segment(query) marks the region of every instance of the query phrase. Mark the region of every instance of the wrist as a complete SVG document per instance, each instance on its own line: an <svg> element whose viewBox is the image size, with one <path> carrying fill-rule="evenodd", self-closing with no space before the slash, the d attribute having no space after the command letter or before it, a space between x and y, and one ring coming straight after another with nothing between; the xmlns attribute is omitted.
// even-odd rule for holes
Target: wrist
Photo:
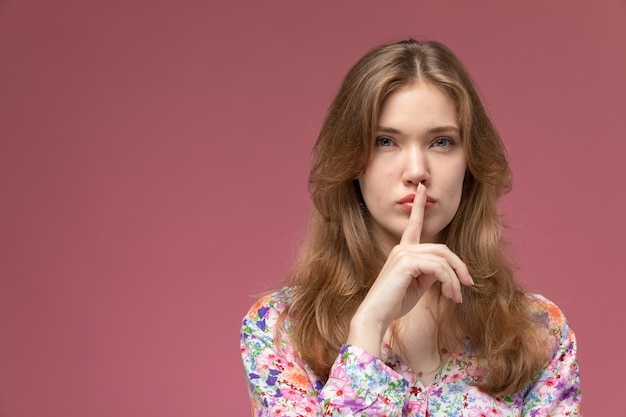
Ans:
<svg viewBox="0 0 626 417"><path fill-rule="evenodd" d="M347 344L359 347L377 357L380 358L381 354L381 346L383 339L389 325L375 319L370 315L364 312L359 309L351 319Z"/></svg>

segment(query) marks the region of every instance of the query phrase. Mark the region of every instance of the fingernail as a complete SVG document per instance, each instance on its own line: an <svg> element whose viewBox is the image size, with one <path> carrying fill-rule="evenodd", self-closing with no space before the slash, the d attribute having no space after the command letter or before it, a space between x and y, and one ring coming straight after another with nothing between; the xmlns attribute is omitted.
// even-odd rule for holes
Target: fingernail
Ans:
<svg viewBox="0 0 626 417"><path fill-rule="evenodd" d="M470 276L469 276L471 283L472 287L475 283L472 277Z"/></svg>

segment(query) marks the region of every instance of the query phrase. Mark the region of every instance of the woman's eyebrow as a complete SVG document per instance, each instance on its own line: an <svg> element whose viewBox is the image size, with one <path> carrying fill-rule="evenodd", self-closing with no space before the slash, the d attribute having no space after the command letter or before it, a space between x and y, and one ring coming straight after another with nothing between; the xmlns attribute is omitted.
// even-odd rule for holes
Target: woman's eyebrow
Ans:
<svg viewBox="0 0 626 417"><path fill-rule="evenodd" d="M389 127L378 126L377 131L383 133L397 134L401 134L401 131L397 129Z"/></svg>
<svg viewBox="0 0 626 417"><path fill-rule="evenodd" d="M456 126L452 125L446 125L434 127L428 130L428 133L446 133L448 132L459 133L460 129ZM382 126L378 126L377 132L395 134L401 134L402 132L395 128Z"/></svg>
<svg viewBox="0 0 626 417"><path fill-rule="evenodd" d="M429 129L429 133L444 133L448 132L459 133L460 129L456 126L450 125L448 126L440 126Z"/></svg>

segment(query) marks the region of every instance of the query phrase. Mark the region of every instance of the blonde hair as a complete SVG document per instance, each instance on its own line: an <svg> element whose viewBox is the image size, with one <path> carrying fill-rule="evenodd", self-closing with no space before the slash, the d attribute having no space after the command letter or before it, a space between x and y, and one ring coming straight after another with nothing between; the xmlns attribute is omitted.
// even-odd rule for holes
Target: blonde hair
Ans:
<svg viewBox="0 0 626 417"><path fill-rule="evenodd" d="M460 206L454 218L444 231L442 241L466 263L475 282L472 288L463 288L464 303L458 305L443 299L445 313L439 324L440 329L458 329L456 337L468 337L488 370L478 387L494 396L520 390L539 371L546 359L546 349L537 326L527 308L526 294L514 283L512 269L503 254L500 216L497 209L497 199L511 188L511 175L504 147L496 130L487 115L472 81L463 65L447 47L435 41L421 42L410 39L375 48L358 61L348 73L329 109L314 148L309 182L312 201L314 205L309 234L290 276L295 295L292 303L282 316L294 320L291 335L297 351L318 376L325 380L340 348L346 341L350 320L377 276L385 260L370 232L368 212L360 194L357 179L364 170L368 161L383 100L399 87L421 80L437 86L456 104L467 166ZM445 339L439 331L439 344Z"/></svg>

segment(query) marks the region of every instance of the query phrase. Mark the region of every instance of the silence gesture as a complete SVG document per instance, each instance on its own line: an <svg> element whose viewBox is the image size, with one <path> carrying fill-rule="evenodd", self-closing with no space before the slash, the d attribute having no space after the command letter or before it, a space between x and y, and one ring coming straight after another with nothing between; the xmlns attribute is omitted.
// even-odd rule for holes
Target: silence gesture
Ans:
<svg viewBox="0 0 626 417"><path fill-rule="evenodd" d="M420 243L427 195L425 186L419 182L416 192L408 224L401 237L399 244L392 249L378 277L352 319L348 343L358 346L377 356L380 356L380 346L384 335L391 323L405 315L413 308L434 282L441 281L443 295L458 303L462 302L461 285L472 285L473 281L464 262L444 244Z"/></svg>

